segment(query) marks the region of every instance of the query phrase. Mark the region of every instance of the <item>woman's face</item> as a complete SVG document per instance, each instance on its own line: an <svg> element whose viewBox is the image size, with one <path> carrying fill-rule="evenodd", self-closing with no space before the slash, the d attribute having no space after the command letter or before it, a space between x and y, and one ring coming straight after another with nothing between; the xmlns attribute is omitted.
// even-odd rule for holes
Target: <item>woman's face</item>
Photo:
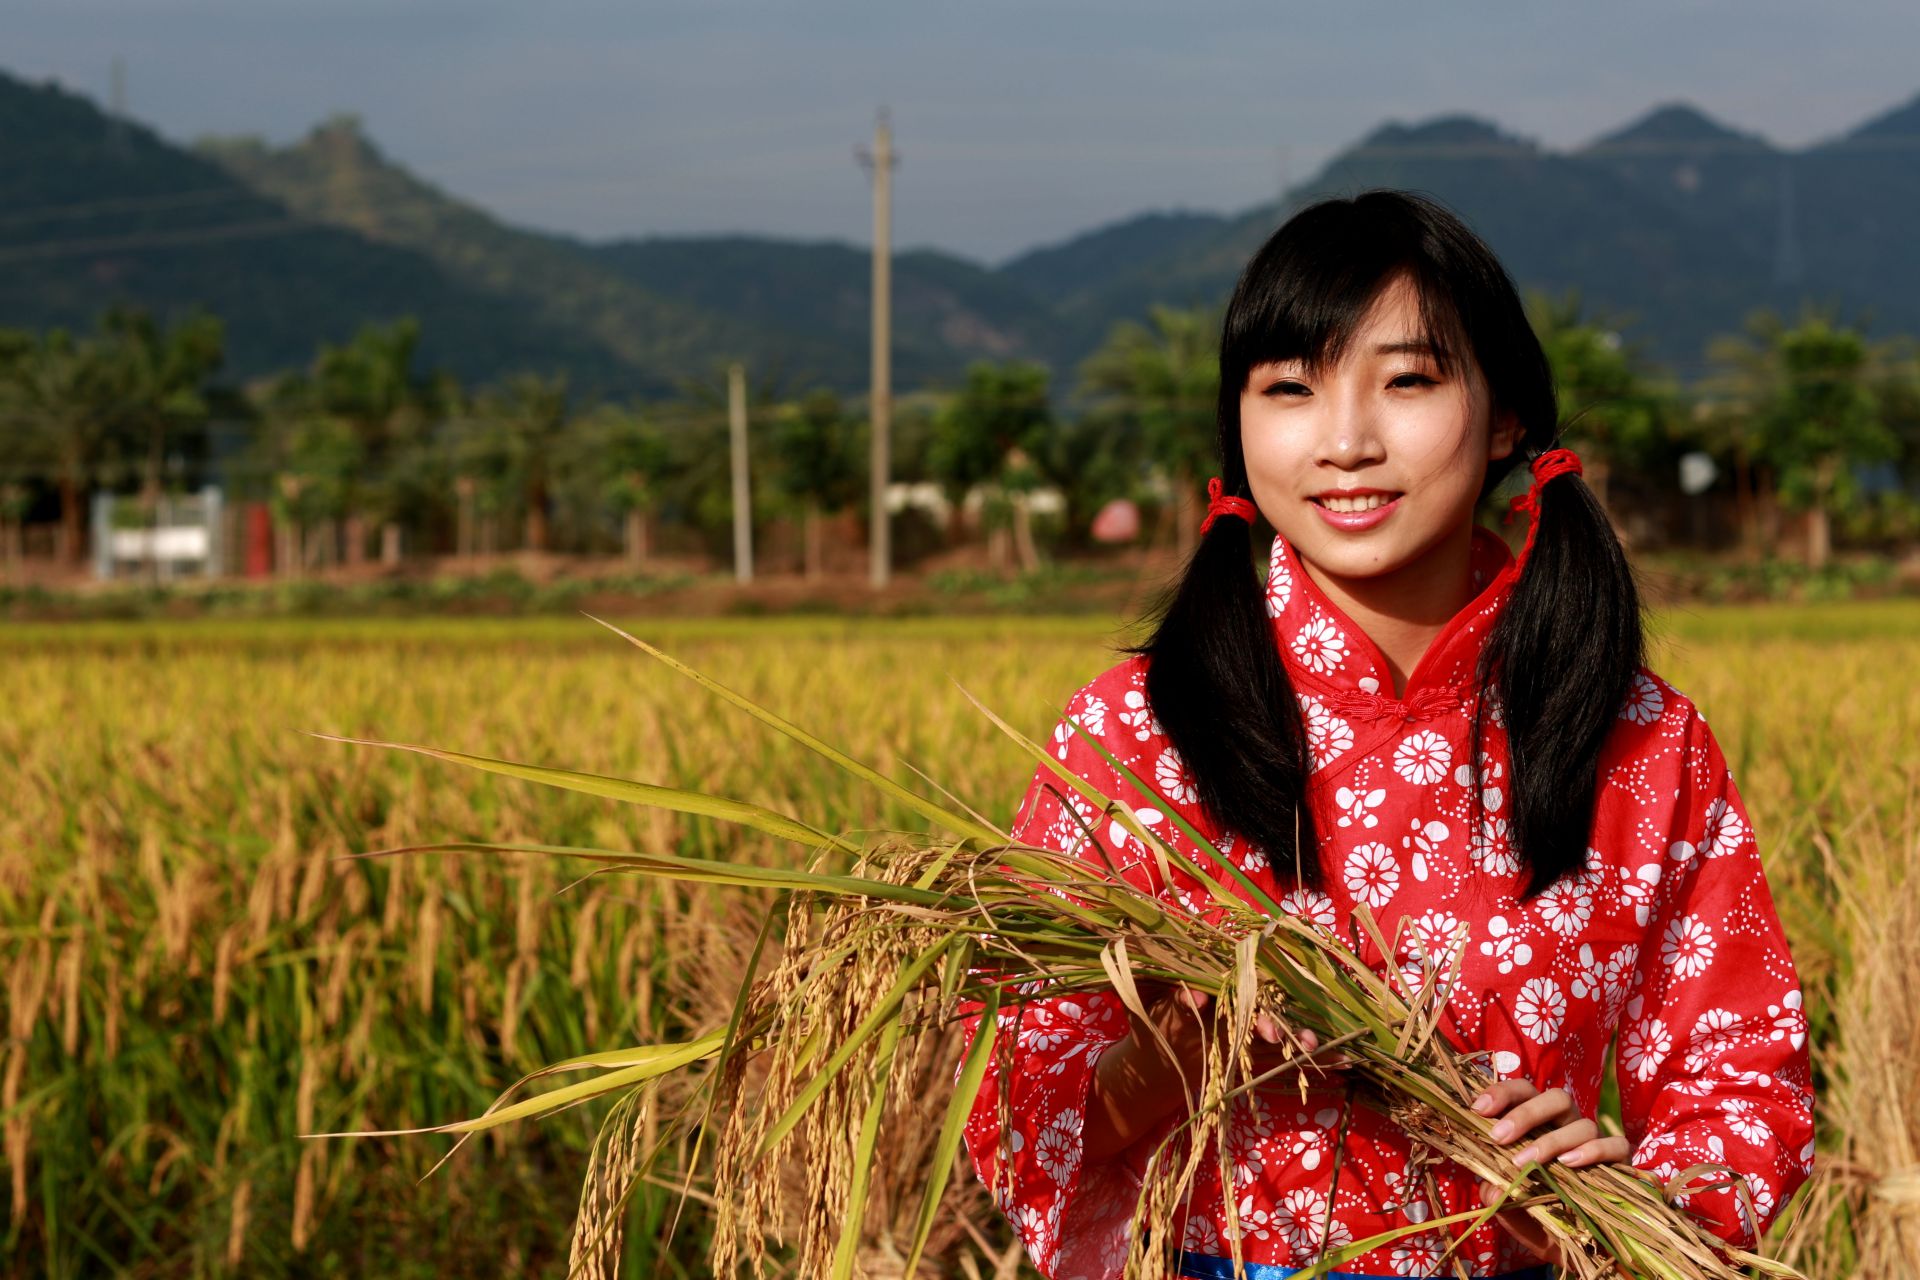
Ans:
<svg viewBox="0 0 1920 1280"><path fill-rule="evenodd" d="M1492 415L1483 376L1470 356L1456 362L1456 374L1447 377L1422 345L1418 293L1404 273L1385 286L1335 365L1312 374L1300 360L1255 365L1240 399L1241 436L1251 494L1262 513L1308 564L1335 578L1371 578L1413 567L1468 527L1489 461L1509 455L1519 434L1511 414Z"/></svg>

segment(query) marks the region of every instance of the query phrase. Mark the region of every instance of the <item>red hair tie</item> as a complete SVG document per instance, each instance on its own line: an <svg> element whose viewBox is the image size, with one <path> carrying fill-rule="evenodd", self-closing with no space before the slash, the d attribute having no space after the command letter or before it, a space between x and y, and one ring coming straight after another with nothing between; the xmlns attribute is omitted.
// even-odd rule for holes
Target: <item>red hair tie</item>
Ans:
<svg viewBox="0 0 1920 1280"><path fill-rule="evenodd" d="M1524 511L1534 516L1538 512L1540 492L1545 484L1557 476L1568 473L1579 475L1583 470L1580 458L1569 448L1555 448L1541 454L1530 463L1534 479L1526 492L1513 498L1502 522L1511 524L1514 516ZM1532 548L1538 519L1530 519L1525 541L1517 559L1523 564Z"/></svg>
<svg viewBox="0 0 1920 1280"><path fill-rule="evenodd" d="M1249 500L1224 494L1221 478L1216 476L1209 479L1207 486L1209 501L1206 515L1200 526L1200 532L1204 536L1217 518L1223 515L1236 516L1246 521L1251 526L1258 512L1255 504Z"/></svg>

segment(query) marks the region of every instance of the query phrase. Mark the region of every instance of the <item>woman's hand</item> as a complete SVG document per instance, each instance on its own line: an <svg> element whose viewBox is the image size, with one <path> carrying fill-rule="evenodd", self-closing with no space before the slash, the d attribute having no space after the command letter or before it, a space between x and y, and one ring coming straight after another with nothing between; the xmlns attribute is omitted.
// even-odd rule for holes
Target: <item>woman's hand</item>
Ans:
<svg viewBox="0 0 1920 1280"><path fill-rule="evenodd" d="M1490 1135L1496 1143L1521 1142L1512 1159L1517 1168L1531 1161L1554 1161L1576 1167L1599 1163L1627 1161L1631 1152L1625 1137L1600 1134L1596 1122L1581 1115L1569 1091L1557 1087L1540 1093L1527 1079L1512 1079L1492 1082L1473 1103L1473 1110L1484 1116L1500 1116ZM1521 1210L1511 1209L1497 1212L1495 1220L1541 1261L1564 1266L1569 1261L1540 1225ZM1498 1200L1503 1188L1482 1178L1479 1185L1483 1204L1490 1205ZM1548 1131L1536 1134L1544 1126Z"/></svg>
<svg viewBox="0 0 1920 1280"><path fill-rule="evenodd" d="M1212 1019L1210 994L1184 985L1141 983L1140 994L1148 1016L1145 1020L1130 1012L1131 1031L1103 1053L1097 1064L1084 1135L1086 1159L1100 1159L1130 1145L1155 1123L1184 1106L1187 1091L1198 1085L1205 1056L1205 1038ZM1271 1016L1261 1012L1254 1017L1250 1058L1255 1076L1318 1049L1318 1040L1310 1031L1300 1031L1298 1048ZM1325 1053L1311 1059L1316 1066L1331 1069L1346 1065L1344 1054Z"/></svg>

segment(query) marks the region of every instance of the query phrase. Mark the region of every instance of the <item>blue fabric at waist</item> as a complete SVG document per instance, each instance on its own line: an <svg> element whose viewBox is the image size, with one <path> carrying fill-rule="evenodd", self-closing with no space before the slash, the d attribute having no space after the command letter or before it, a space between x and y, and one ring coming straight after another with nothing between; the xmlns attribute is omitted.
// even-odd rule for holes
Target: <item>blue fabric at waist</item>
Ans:
<svg viewBox="0 0 1920 1280"><path fill-rule="evenodd" d="M1235 1280L1234 1264L1230 1257L1223 1257L1182 1250L1178 1277L1193 1277L1202 1280ZM1299 1273L1304 1269L1285 1265L1244 1262L1243 1267L1246 1280L1284 1280ZM1475 1280L1558 1280L1559 1274L1556 1268L1547 1264L1501 1273L1494 1277L1475 1277ZM1405 1280L1399 1276L1386 1277L1368 1273L1335 1271L1324 1273L1325 1280Z"/></svg>

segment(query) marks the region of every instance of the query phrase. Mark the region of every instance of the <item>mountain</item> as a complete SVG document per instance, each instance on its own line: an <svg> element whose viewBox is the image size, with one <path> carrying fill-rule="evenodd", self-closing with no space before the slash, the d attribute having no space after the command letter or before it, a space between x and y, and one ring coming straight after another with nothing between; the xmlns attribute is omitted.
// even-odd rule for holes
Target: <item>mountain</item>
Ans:
<svg viewBox="0 0 1920 1280"><path fill-rule="evenodd" d="M410 313L422 320L427 358L474 382L524 367L566 369L584 394L663 394L733 358L789 388L822 382L857 393L867 379L869 259L863 246L752 236L671 236L596 242L514 226L408 172L344 116L281 148L250 138L207 140L189 151L56 88L0 76L0 325L87 325L110 302L126 300L165 311L202 304L228 319L233 368L244 375L306 362L318 342L341 339L360 323ZM955 381L971 359L1042 358L1070 390L1076 367L1119 321L1143 317L1152 305L1220 305L1250 254L1290 214L1314 199L1384 186L1422 190L1446 202L1488 239L1524 290L1577 291L1589 310L1619 323L1648 356L1688 378L1701 374L1706 343L1764 305L1790 315L1813 300L1878 333L1920 331L1920 96L1828 141L1786 150L1680 102L1665 103L1576 149L1555 151L1486 119L1457 114L1379 125L1278 201L1229 214L1182 210L1142 213L1018 255L995 268L929 249L898 253L894 263L894 369L901 390Z"/></svg>
<svg viewBox="0 0 1920 1280"><path fill-rule="evenodd" d="M527 316L521 307L417 254L301 218L280 201L255 191L212 162L171 145L143 126L110 118L89 101L53 86L32 86L0 74L0 256L0 326L90 328L109 303L127 301L166 315L197 304L226 319L230 371L244 376L307 363L320 341L340 341L364 323L411 314L422 320L426 357L473 378L511 367L566 367L598 380L616 375L619 361L596 340Z"/></svg>
<svg viewBox="0 0 1920 1280"><path fill-rule="evenodd" d="M350 116L317 127L303 141L277 150L255 139L206 141L198 149L245 182L302 215L425 256L449 274L516 302L541 321L599 342L631 367L663 382L708 372L720 360L736 358L802 382L824 380L851 390L867 377L869 254L851 246L737 237L674 237L591 245L566 237L509 226L416 177L384 156ZM949 255L920 251L895 256L895 363L903 385L957 377L967 359L1023 354L1043 308L1024 292L982 267Z"/></svg>
<svg viewBox="0 0 1920 1280"><path fill-rule="evenodd" d="M749 322L776 337L778 368L805 364L841 387L862 388L869 374L871 256L867 249L836 242L801 243L749 236L718 237L663 237L613 242L594 251L597 263L668 298ZM895 254L892 287L894 377L900 387L956 380L969 360L1032 356L1046 327L1046 306L1016 284L968 260L926 249Z"/></svg>

